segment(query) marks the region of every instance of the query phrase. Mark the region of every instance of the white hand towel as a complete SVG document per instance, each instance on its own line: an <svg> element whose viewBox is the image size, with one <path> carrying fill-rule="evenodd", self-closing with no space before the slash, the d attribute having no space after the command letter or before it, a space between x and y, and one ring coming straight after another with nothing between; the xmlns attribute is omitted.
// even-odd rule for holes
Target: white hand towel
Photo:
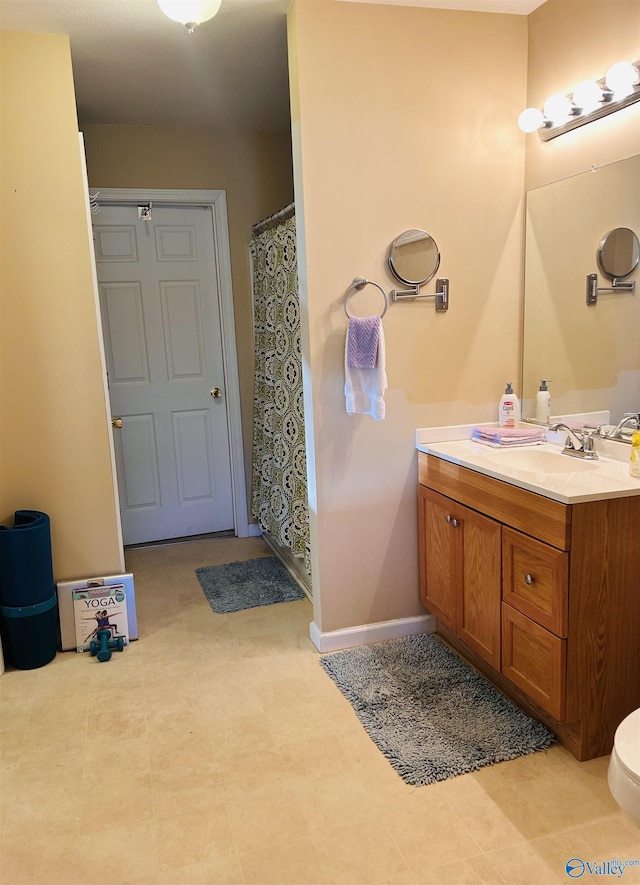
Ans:
<svg viewBox="0 0 640 885"><path fill-rule="evenodd" d="M382 324L380 324L376 366L372 368L356 368L348 366L349 336L348 329L345 344L345 386L346 408L347 414L358 414L369 415L375 420L384 420L385 413L384 393L387 387L387 379L385 365L385 345Z"/></svg>

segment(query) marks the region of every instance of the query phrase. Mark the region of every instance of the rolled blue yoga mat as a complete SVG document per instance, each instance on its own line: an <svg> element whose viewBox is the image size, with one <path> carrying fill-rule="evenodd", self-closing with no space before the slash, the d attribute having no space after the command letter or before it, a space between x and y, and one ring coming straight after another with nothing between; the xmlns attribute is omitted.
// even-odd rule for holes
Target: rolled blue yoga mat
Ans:
<svg viewBox="0 0 640 885"><path fill-rule="evenodd" d="M0 631L8 662L19 669L32 669L44 666L55 657L57 642L57 597L54 583L50 531L50 520L47 514L33 510L15 511L14 526L0 526Z"/></svg>
<svg viewBox="0 0 640 885"><path fill-rule="evenodd" d="M55 592L53 573L49 515L39 511L31 510L20 510L15 512L14 526L0 526L0 606L18 607L35 605L49 600Z"/></svg>
<svg viewBox="0 0 640 885"><path fill-rule="evenodd" d="M55 593L51 598L43 602L28 606L12 607L0 605L0 631L9 663L22 670L39 668L50 662L56 656L57 636L57 597Z"/></svg>

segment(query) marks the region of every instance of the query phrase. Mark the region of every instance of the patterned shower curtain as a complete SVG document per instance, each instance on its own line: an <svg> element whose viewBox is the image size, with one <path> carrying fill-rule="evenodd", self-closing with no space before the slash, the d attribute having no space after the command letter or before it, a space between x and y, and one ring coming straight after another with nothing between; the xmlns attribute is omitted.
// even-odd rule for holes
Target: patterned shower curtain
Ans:
<svg viewBox="0 0 640 885"><path fill-rule="evenodd" d="M300 330L295 218L292 208L255 227L250 247L253 263L255 370L252 493L252 513L262 530L268 532L276 542L304 561L305 571L310 574L310 556Z"/></svg>

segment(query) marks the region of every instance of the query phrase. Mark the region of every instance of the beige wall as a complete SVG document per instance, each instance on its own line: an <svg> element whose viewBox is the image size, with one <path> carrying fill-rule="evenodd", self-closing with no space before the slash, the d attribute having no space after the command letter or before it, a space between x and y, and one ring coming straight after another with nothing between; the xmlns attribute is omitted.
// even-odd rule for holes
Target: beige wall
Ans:
<svg viewBox="0 0 640 885"><path fill-rule="evenodd" d="M297 0L289 20L293 90L294 161L299 228L306 241L306 264L301 292L309 324L304 356L308 366L309 436L314 449L311 507L315 620L322 632L424 613L418 601L415 428L427 425L495 419L505 380L519 381L524 137L514 124L526 96L526 17L308 0ZM452 280L449 313L435 315L433 300L391 305L384 322L389 385L384 422L345 414L343 357L346 326L342 296L355 275L369 277L390 290L394 284L385 267L387 245L401 230L424 227L436 238L443 256L439 274ZM374 302L357 296L349 304L364 313L375 311Z"/></svg>
<svg viewBox="0 0 640 885"><path fill-rule="evenodd" d="M633 62L640 59L640 0L548 0L528 17L528 105L541 108L547 97L556 92L569 93L578 82L585 79L601 79L611 65L619 60ZM526 190L532 189L548 183L640 152L640 103L544 143L534 134L527 137L526 173Z"/></svg>
<svg viewBox="0 0 640 885"><path fill-rule="evenodd" d="M122 567L115 496L113 487L103 374L93 283L89 236L68 37L2 32L1 40L1 141L2 187L0 205L2 256L0 263L0 520L12 525L14 509L29 508L46 511L51 517L55 579L119 572Z"/></svg>
<svg viewBox="0 0 640 885"><path fill-rule="evenodd" d="M253 396L253 338L248 247L252 225L289 204L294 199L291 160L291 139L289 133L218 133L204 129L137 126L89 125L84 127L89 179L92 188L115 187L149 189L222 189L226 191L227 201L244 447L247 488L250 494Z"/></svg>

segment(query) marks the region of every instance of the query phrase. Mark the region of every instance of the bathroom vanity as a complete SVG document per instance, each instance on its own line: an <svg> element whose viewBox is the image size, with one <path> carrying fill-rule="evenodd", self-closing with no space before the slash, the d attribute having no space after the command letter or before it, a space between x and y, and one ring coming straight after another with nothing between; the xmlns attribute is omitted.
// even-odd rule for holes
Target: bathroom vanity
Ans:
<svg viewBox="0 0 640 885"><path fill-rule="evenodd" d="M466 439L422 444L418 435L420 590L422 604L437 617L437 631L449 644L527 712L547 725L562 745L581 761L610 753L616 726L633 710L640 707L640 481L629 479L627 464L605 457L591 465L561 454L557 447L548 445L499 452Z"/></svg>

